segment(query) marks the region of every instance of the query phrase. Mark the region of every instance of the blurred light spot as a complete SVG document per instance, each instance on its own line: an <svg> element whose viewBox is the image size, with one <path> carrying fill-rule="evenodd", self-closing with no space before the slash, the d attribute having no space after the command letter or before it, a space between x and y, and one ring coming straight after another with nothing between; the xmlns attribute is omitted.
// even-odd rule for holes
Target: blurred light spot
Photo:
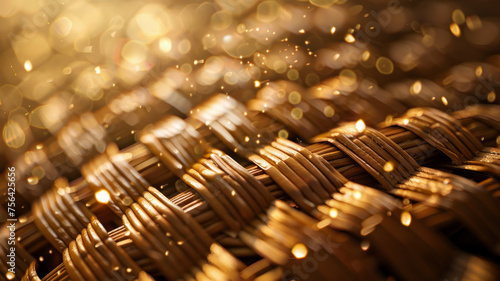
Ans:
<svg viewBox="0 0 500 281"><path fill-rule="evenodd" d="M246 27L245 24L241 23L242 24L239 24L236 28L237 33L241 33L240 34L245 32L246 31Z"/></svg>
<svg viewBox="0 0 500 281"><path fill-rule="evenodd" d="M39 178L34 176L30 177L28 177L27 180L28 184L33 185L34 185L38 184L39 180Z"/></svg>
<svg viewBox="0 0 500 281"><path fill-rule="evenodd" d="M276 19L277 18L279 13L280 7L276 1L265 1L258 5L257 10L257 18L259 21L266 22L270 22Z"/></svg>
<svg viewBox="0 0 500 281"><path fill-rule="evenodd" d="M292 118L296 119L297 120L301 119L303 116L303 111L299 108L296 107L292 109L291 114Z"/></svg>
<svg viewBox="0 0 500 281"><path fill-rule="evenodd" d="M254 85L256 88L260 87L261 83L260 81L256 80L254 81Z"/></svg>
<svg viewBox="0 0 500 281"><path fill-rule="evenodd" d="M140 42L136 41L128 41L123 47L121 53L122 57L129 62L135 65L140 64L144 62L146 58L148 50L146 46Z"/></svg>
<svg viewBox="0 0 500 281"><path fill-rule="evenodd" d="M421 81L418 80L414 82L410 88L410 90L411 94L412 94L416 95L420 93L422 89L422 85Z"/></svg>
<svg viewBox="0 0 500 281"><path fill-rule="evenodd" d="M0 105L2 109L6 112L12 111L22 105L23 96L22 93L18 87L12 85L6 84L0 87Z"/></svg>
<svg viewBox="0 0 500 281"><path fill-rule="evenodd" d="M360 198L361 200L361 196L362 196L360 192L359 191L355 191L357 192L354 192L353 197L354 195L354 198L359 200Z"/></svg>
<svg viewBox="0 0 500 281"><path fill-rule="evenodd" d="M121 200L122 202L125 206L129 206L133 203L133 199L131 197L127 196L125 197Z"/></svg>
<svg viewBox="0 0 500 281"><path fill-rule="evenodd" d="M454 23L450 24L450 30L455 37L460 37L461 33L460 28L457 23Z"/></svg>
<svg viewBox="0 0 500 281"><path fill-rule="evenodd" d="M204 49L206 50L214 47L217 45L217 39L215 35L211 34L206 34L202 39L203 50Z"/></svg>
<svg viewBox="0 0 500 281"><path fill-rule="evenodd" d="M336 218L338 215L338 210L334 208L331 208L329 212L329 216L332 218Z"/></svg>
<svg viewBox="0 0 500 281"><path fill-rule="evenodd" d="M283 138L287 139L289 135L288 131L284 129L282 129L278 132L278 136L281 138ZM500 137L498 139L500 142Z"/></svg>
<svg viewBox="0 0 500 281"><path fill-rule="evenodd" d="M493 103L495 101L496 97L496 93L494 92L490 92L487 97L488 102Z"/></svg>
<svg viewBox="0 0 500 281"><path fill-rule="evenodd" d="M99 66L95 67L95 72L98 74L102 73L101 72L101 70Z"/></svg>
<svg viewBox="0 0 500 281"><path fill-rule="evenodd" d="M273 65L272 65L274 70L278 73L282 73L286 72L287 68L287 66L286 62L280 59L278 59L274 61Z"/></svg>
<svg viewBox="0 0 500 281"><path fill-rule="evenodd" d="M332 26L334 27L331 27L330 32L330 34L334 34L336 31L336 27Z"/></svg>
<svg viewBox="0 0 500 281"><path fill-rule="evenodd" d="M3 131L3 137L4 141L8 147L14 148L18 148L24 145L26 136L23 129L22 128L17 122L13 121L10 121L4 126Z"/></svg>
<svg viewBox="0 0 500 281"><path fill-rule="evenodd" d="M393 120L393 116L391 115L387 115L385 119L385 122L387 126L391 125Z"/></svg>
<svg viewBox="0 0 500 281"><path fill-rule="evenodd" d="M224 30L231 26L232 22L232 15L227 11L224 10L213 13L211 19L211 25L213 29L218 30Z"/></svg>
<svg viewBox="0 0 500 281"><path fill-rule="evenodd" d="M346 34L344 38L347 43L354 43L355 41L355 39L353 35L351 34Z"/></svg>
<svg viewBox="0 0 500 281"><path fill-rule="evenodd" d="M390 162L386 162L383 168L385 170L383 171L389 172L393 171L394 167L394 165Z"/></svg>
<svg viewBox="0 0 500 281"><path fill-rule="evenodd" d="M44 168L40 166L37 166L33 168L31 173L33 173L31 174L39 179L41 179L45 177L45 170Z"/></svg>
<svg viewBox="0 0 500 281"><path fill-rule="evenodd" d="M356 122L355 126L357 131L359 132L363 132L366 128L366 126L363 120L361 119L360 119Z"/></svg>
<svg viewBox="0 0 500 281"><path fill-rule="evenodd" d="M476 77L480 77L482 75L483 71L482 66L478 66L475 70L475 75Z"/></svg>
<svg viewBox="0 0 500 281"><path fill-rule="evenodd" d="M178 47L178 51L182 54L187 54L191 49L191 43L188 39L184 39L180 41Z"/></svg>
<svg viewBox="0 0 500 281"><path fill-rule="evenodd" d="M470 30L474 30L478 29L482 27L482 22L480 18L478 16L474 15L473 16L467 17L465 21L467 26Z"/></svg>
<svg viewBox="0 0 500 281"><path fill-rule="evenodd" d="M168 52L170 51L172 47L172 43L170 39L165 37L161 38L160 37L159 44L159 49L163 52Z"/></svg>
<svg viewBox="0 0 500 281"><path fill-rule="evenodd" d="M323 112L326 117L333 117L335 113L334 107L333 109L332 107L328 105L324 108Z"/></svg>
<svg viewBox="0 0 500 281"><path fill-rule="evenodd" d="M446 97L442 96L441 99L442 103L446 106L448 105L448 101L447 101Z"/></svg>
<svg viewBox="0 0 500 281"><path fill-rule="evenodd" d="M361 57L364 62L368 61L368 60L370 57L370 52L367 50L363 52Z"/></svg>
<svg viewBox="0 0 500 281"><path fill-rule="evenodd" d="M59 18L53 23L52 28L54 32L54 33L57 37L62 38L66 36L70 33L73 26L72 22L69 18L65 17L60 17L62 18Z"/></svg>
<svg viewBox="0 0 500 281"><path fill-rule="evenodd" d="M72 70L72 68L70 67L65 67L62 72L63 72L63 74L67 75L71 74Z"/></svg>
<svg viewBox="0 0 500 281"><path fill-rule="evenodd" d="M24 67L27 72L30 72L31 71L33 67L31 62L30 60L26 60L24 64Z"/></svg>
<svg viewBox="0 0 500 281"><path fill-rule="evenodd" d="M234 85L238 83L239 82L239 78L238 75L233 72L226 72L224 75L224 80L227 84L232 85Z"/></svg>
<svg viewBox="0 0 500 281"><path fill-rule="evenodd" d="M294 81L298 79L299 79L299 73L296 69L292 69L287 72L287 78L292 81Z"/></svg>
<svg viewBox="0 0 500 281"><path fill-rule="evenodd" d="M110 200L110 195L108 191L104 189L101 189L95 193L95 197L98 202L103 204L107 204Z"/></svg>
<svg viewBox="0 0 500 281"><path fill-rule="evenodd" d="M6 274L7 281L8 280L13 280L15 278L15 274L12 272L8 271Z"/></svg>
<svg viewBox="0 0 500 281"><path fill-rule="evenodd" d="M301 94L296 91L293 91L289 94L288 99L290 103L295 105L301 102Z"/></svg>
<svg viewBox="0 0 500 281"><path fill-rule="evenodd" d="M338 1L336 0L309 0L310 3L317 6L322 7L326 7L331 5L336 2Z"/></svg>
<svg viewBox="0 0 500 281"><path fill-rule="evenodd" d="M137 15L135 19L140 29L148 36L154 37L158 36L162 33L163 33L165 28L160 20L155 15L148 13L142 13L138 15Z"/></svg>
<svg viewBox="0 0 500 281"><path fill-rule="evenodd" d="M370 242L367 240L363 240L361 243L361 248L363 251L367 251L368 250L370 246Z"/></svg>
<svg viewBox="0 0 500 281"><path fill-rule="evenodd" d="M452 13L452 18L453 22L454 22L459 25L463 24L465 21L465 16L462 10L458 9L455 9Z"/></svg>
<svg viewBox="0 0 500 281"><path fill-rule="evenodd" d="M352 70L348 69L344 69L340 72L339 77L340 81L344 84L348 86L354 85L356 83L357 77L356 73Z"/></svg>
<svg viewBox="0 0 500 281"><path fill-rule="evenodd" d="M297 243L297 244L293 246L292 251L291 251L295 258L298 259L302 259L306 257L308 253L307 247L303 244L301 243Z"/></svg>
<svg viewBox="0 0 500 281"><path fill-rule="evenodd" d="M379 57L376 62L376 67L378 71L382 74L387 75L391 74L394 70L394 66L392 61L386 57Z"/></svg>
<svg viewBox="0 0 500 281"><path fill-rule="evenodd" d="M401 223L406 226L409 226L411 223L412 218L410 213L407 211L403 211L401 215Z"/></svg>

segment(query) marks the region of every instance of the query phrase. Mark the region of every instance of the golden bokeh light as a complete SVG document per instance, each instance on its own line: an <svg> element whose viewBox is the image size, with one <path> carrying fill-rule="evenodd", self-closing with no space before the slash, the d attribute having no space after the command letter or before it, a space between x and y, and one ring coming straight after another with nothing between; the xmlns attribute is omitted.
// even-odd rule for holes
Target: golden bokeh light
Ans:
<svg viewBox="0 0 500 281"><path fill-rule="evenodd" d="M361 119L356 122L355 127L358 132L363 132L366 128L366 126L363 120L362 121Z"/></svg>
<svg viewBox="0 0 500 281"><path fill-rule="evenodd" d="M292 251L293 256L297 259L302 259L306 257L308 253L308 249L307 248L304 244L300 243L298 243L293 246Z"/></svg>
<svg viewBox="0 0 500 281"><path fill-rule="evenodd" d="M110 200L110 195L108 191L104 189L101 189L95 193L95 197L97 201L98 202L102 204L107 204Z"/></svg>
<svg viewBox="0 0 500 281"><path fill-rule="evenodd" d="M403 211L401 214L401 219L400 217L401 223L405 226L410 226L412 219L412 218L411 214L407 211Z"/></svg>

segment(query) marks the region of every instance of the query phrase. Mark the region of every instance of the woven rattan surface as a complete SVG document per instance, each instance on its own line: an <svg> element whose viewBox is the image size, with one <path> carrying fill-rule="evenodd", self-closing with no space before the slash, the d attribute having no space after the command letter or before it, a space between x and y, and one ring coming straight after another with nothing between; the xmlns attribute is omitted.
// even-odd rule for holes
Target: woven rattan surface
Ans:
<svg viewBox="0 0 500 281"><path fill-rule="evenodd" d="M178 1L46 1L36 7L9 0L0 5L3 38L1 102L3 128L0 227L0 280L365 280L500 280L500 106L496 94L500 79L500 16L497 2L488 0L475 2L459 1Z"/></svg>

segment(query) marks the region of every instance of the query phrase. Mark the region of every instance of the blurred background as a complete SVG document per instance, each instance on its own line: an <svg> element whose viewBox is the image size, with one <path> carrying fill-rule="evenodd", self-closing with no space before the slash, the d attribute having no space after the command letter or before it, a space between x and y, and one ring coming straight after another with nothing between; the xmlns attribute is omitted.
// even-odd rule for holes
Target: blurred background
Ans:
<svg viewBox="0 0 500 281"><path fill-rule="evenodd" d="M468 104L497 102L495 90L500 83L498 75L500 36L499 3L492 0L467 1L353 0L268 1L246 0L183 1L51 0L2 0L0 4L0 126L2 133L0 171L30 148L42 148L47 139L57 138L57 144L67 151L81 131L97 122L106 128L106 119L120 118L128 125L127 130L113 135L108 141L117 142L121 148L134 142L134 133L145 125L141 114L161 116L164 101L176 109L175 113L182 117L195 105L215 93L228 94L241 101L246 101L271 81L287 80L308 90L328 79L331 86L341 92L378 87L388 91L393 99L403 99L407 93L433 92L425 99L439 106L457 110ZM139 88L158 99L143 106L137 102L141 95ZM66 126L65 136L56 137L63 127L76 118L84 120L83 125ZM473 100L464 100L462 93L474 94ZM109 109L100 116L97 112L105 106ZM136 91L135 98L122 95ZM93 112L93 116L81 117L85 112ZM82 140L84 146L95 145L88 141ZM326 115L335 115L331 110L326 110ZM374 110L360 106L359 110Z"/></svg>

